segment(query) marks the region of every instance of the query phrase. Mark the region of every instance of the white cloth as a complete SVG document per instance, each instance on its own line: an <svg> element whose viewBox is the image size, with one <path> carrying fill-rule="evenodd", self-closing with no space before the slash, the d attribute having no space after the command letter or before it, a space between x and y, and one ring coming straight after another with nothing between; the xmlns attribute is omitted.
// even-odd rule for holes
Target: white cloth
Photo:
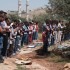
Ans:
<svg viewBox="0 0 70 70"><path fill-rule="evenodd" d="M56 31L54 31L55 37L55 45L58 41L58 32Z"/></svg>
<svg viewBox="0 0 70 70"><path fill-rule="evenodd" d="M1 22L2 29L3 28L10 28L10 26L7 26L7 25L6 21L5 21Z"/></svg>
<svg viewBox="0 0 70 70"><path fill-rule="evenodd" d="M58 42L61 42L62 35L62 31L58 31Z"/></svg>
<svg viewBox="0 0 70 70"><path fill-rule="evenodd" d="M62 27L60 22L59 24L58 22L58 27L62 28L60 27Z"/></svg>

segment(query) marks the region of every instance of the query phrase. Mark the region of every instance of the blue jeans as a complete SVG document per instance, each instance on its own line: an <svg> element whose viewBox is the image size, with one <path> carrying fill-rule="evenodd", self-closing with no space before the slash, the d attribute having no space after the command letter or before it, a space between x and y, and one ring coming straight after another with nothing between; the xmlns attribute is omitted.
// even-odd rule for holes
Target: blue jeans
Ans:
<svg viewBox="0 0 70 70"><path fill-rule="evenodd" d="M51 39L51 45L55 44L54 43L54 36L52 36Z"/></svg>
<svg viewBox="0 0 70 70"><path fill-rule="evenodd" d="M70 33L64 35L64 40L66 40L70 39Z"/></svg>
<svg viewBox="0 0 70 70"><path fill-rule="evenodd" d="M36 39L37 41L38 37L38 32L36 32L35 40Z"/></svg>
<svg viewBox="0 0 70 70"><path fill-rule="evenodd" d="M38 34L35 32L33 32L33 40L37 40ZM36 38L36 36L37 36L37 37Z"/></svg>
<svg viewBox="0 0 70 70"><path fill-rule="evenodd" d="M21 37L20 36L16 36L16 38L14 40L14 48L13 52L16 53L19 48L20 50L21 44Z"/></svg>
<svg viewBox="0 0 70 70"><path fill-rule="evenodd" d="M0 36L0 48L3 48L3 38L4 37Z"/></svg>
<svg viewBox="0 0 70 70"><path fill-rule="evenodd" d="M32 37L34 41L35 39L35 32L33 32L33 36Z"/></svg>
<svg viewBox="0 0 70 70"><path fill-rule="evenodd" d="M16 43L17 43L16 38L13 40L13 47L14 45L13 52L14 53L16 53L17 48Z"/></svg>
<svg viewBox="0 0 70 70"><path fill-rule="evenodd" d="M16 39L17 43L16 41L17 45L16 43L17 46L17 49L20 49L21 45L21 37L19 36L17 36L17 41Z"/></svg>
<svg viewBox="0 0 70 70"><path fill-rule="evenodd" d="M68 39L70 39L70 33L68 33Z"/></svg>
<svg viewBox="0 0 70 70"><path fill-rule="evenodd" d="M21 46L22 44L22 47L24 42L24 44L28 44L28 34L24 34L22 38Z"/></svg>

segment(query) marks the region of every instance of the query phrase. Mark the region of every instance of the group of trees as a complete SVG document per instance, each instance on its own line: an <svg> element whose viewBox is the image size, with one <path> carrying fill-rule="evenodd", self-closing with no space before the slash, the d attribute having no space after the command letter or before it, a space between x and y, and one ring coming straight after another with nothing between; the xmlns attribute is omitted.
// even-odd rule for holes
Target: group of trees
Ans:
<svg viewBox="0 0 70 70"><path fill-rule="evenodd" d="M65 19L69 21L70 19L70 0L49 0L49 6L47 6L49 10L50 11L52 12L50 13L56 14L63 17Z"/></svg>
<svg viewBox="0 0 70 70"><path fill-rule="evenodd" d="M40 21L41 19L41 21L45 19L45 18L52 19L56 19L61 20L59 19L70 21L70 0L49 0L49 5L46 5L46 14L45 14L38 16L34 16L35 21L36 20L40 19L38 20ZM38 18L39 19L37 19L37 18Z"/></svg>
<svg viewBox="0 0 70 70"><path fill-rule="evenodd" d="M8 15L8 16L12 21L20 19L22 22L26 21L26 18L22 18L17 15Z"/></svg>
<svg viewBox="0 0 70 70"><path fill-rule="evenodd" d="M38 16L34 15L33 18L33 20L39 22L40 28L46 19L58 20L62 20L69 21L70 22L70 0L49 0L48 6L47 4L46 7L46 11L45 9L46 13L47 14L41 14ZM21 19L22 21L26 21L26 19L25 18L21 18L17 16L11 15L10 14L10 18L12 18L12 20L17 19ZM68 24L69 26L67 29L69 30L70 28L70 23ZM31 20L30 19L30 21L31 21Z"/></svg>
<svg viewBox="0 0 70 70"><path fill-rule="evenodd" d="M70 20L70 0L49 0L49 8L48 6L49 12L50 10L52 14L56 14L67 20Z"/></svg>
<svg viewBox="0 0 70 70"><path fill-rule="evenodd" d="M61 20L64 21L69 22L67 25L66 31L65 32L69 31L68 32L70 31L70 0L49 0L48 6L47 4L46 7L46 14L42 14L38 16L34 16L33 19L34 20L40 22L40 26L43 24L41 23L45 23L43 22L47 19L57 20ZM69 27L68 28L68 26L69 26Z"/></svg>
<svg viewBox="0 0 70 70"><path fill-rule="evenodd" d="M63 19L68 21L67 25L66 23L66 28L64 29L64 33L67 35L70 35L70 0L49 0L49 6L46 7L48 7L48 11L54 15L60 16L58 17L61 18L62 16ZM69 37L70 37L70 36L69 36Z"/></svg>

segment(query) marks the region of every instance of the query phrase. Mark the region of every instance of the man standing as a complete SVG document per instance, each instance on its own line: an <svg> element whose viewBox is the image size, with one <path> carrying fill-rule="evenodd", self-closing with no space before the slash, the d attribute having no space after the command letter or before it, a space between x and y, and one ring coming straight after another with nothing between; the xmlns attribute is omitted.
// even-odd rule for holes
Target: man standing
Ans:
<svg viewBox="0 0 70 70"><path fill-rule="evenodd" d="M59 21L58 26L58 43L61 43L62 33L62 28L63 28L61 24L62 24L62 21Z"/></svg>
<svg viewBox="0 0 70 70"><path fill-rule="evenodd" d="M24 25L22 27L24 34L23 32L22 43L22 47L24 43L26 46L28 43L28 22L24 22Z"/></svg>
<svg viewBox="0 0 70 70"><path fill-rule="evenodd" d="M3 33L2 35L3 30L1 24L2 18L2 14L1 16L2 11L0 11L0 63L3 63L4 59L2 57L1 53L3 46Z"/></svg>
<svg viewBox="0 0 70 70"><path fill-rule="evenodd" d="M5 12L2 13L3 19L2 17L1 25L4 31L3 34L3 45L2 54L1 52L2 56L6 56L7 49L8 43L8 35L6 31L7 28L8 30L8 28L7 24L5 20L6 16L7 13Z"/></svg>

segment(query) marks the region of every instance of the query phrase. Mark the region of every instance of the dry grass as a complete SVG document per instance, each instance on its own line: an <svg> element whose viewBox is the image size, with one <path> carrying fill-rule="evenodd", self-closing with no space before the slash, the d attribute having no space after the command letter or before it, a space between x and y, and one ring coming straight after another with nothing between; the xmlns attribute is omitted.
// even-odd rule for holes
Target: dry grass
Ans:
<svg viewBox="0 0 70 70"><path fill-rule="evenodd" d="M42 40L42 33L39 33L38 36L39 36L39 40Z"/></svg>
<svg viewBox="0 0 70 70"><path fill-rule="evenodd" d="M17 69L15 70L30 70L28 69L24 66L21 65L17 65Z"/></svg>

